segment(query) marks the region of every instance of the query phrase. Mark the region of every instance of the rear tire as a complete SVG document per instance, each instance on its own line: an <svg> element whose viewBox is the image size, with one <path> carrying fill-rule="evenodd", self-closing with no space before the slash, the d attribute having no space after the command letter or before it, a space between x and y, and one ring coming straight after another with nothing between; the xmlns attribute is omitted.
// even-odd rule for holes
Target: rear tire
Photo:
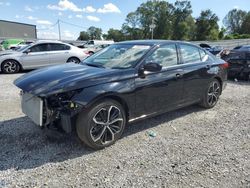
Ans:
<svg viewBox="0 0 250 188"><path fill-rule="evenodd" d="M103 101L95 104L89 109L80 113L78 116L76 123L76 131L78 136L85 144L94 149L102 149L111 145L115 143L121 136L124 130L126 123L126 115L124 110L121 104L116 101L109 99Z"/></svg>
<svg viewBox="0 0 250 188"><path fill-rule="evenodd" d="M208 88L206 90L201 103L200 102L200 106L201 106L208 109L213 108L217 103L219 99L219 97L221 93L221 86L218 80L217 79L213 79L208 85Z"/></svg>
<svg viewBox="0 0 250 188"><path fill-rule="evenodd" d="M79 64L80 62L80 60L79 59L75 57L72 57L68 59L67 62L68 63L74 63Z"/></svg>
<svg viewBox="0 0 250 188"><path fill-rule="evenodd" d="M1 68L1 70L2 72L7 74L11 74L19 72L21 67L20 66L20 65L17 61L13 60L6 60L2 63Z"/></svg>

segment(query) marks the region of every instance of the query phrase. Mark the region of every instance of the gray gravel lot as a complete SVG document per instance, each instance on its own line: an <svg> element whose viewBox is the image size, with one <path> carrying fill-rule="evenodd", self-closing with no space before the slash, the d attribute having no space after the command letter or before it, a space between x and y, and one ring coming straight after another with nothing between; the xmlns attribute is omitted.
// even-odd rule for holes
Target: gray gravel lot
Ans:
<svg viewBox="0 0 250 188"><path fill-rule="evenodd" d="M8 75L0 74L0 187L250 187L250 83L230 82L214 109L204 110L197 106L193 106L133 124L127 127L123 137L115 145L100 151L94 151L84 146L76 137L62 134L52 134L46 130L42 130L21 113L18 95L19 91L11 82L22 74ZM156 131L156 137L151 138L148 134L149 131Z"/></svg>

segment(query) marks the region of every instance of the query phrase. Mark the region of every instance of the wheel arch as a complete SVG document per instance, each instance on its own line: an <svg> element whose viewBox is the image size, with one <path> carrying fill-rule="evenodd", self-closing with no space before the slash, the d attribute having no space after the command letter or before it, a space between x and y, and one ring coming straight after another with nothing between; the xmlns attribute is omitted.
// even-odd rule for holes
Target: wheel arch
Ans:
<svg viewBox="0 0 250 188"><path fill-rule="evenodd" d="M223 85L222 79L218 76L215 76L214 79L218 80L218 81L220 84L221 89L220 94L222 93Z"/></svg>
<svg viewBox="0 0 250 188"><path fill-rule="evenodd" d="M74 58L78 59L80 63L81 61L78 57L74 56L72 56L68 58L67 61L67 63L69 59Z"/></svg>
<svg viewBox="0 0 250 188"><path fill-rule="evenodd" d="M106 95L99 95L94 98L83 107L86 109L91 108L91 106L104 100L110 99L115 101L119 103L123 107L126 114L126 118L128 122L129 118L129 112L130 112L128 104L125 99L124 99L116 93L112 92L108 93L104 94Z"/></svg>

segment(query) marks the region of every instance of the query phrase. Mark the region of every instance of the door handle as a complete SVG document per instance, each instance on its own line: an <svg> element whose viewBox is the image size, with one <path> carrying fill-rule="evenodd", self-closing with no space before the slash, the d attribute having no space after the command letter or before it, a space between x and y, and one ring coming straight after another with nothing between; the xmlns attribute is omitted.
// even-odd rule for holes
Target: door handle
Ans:
<svg viewBox="0 0 250 188"><path fill-rule="evenodd" d="M211 65L206 65L206 68L209 69L211 68Z"/></svg>
<svg viewBox="0 0 250 188"><path fill-rule="evenodd" d="M179 73L176 74L176 79L178 79L182 78L183 74Z"/></svg>

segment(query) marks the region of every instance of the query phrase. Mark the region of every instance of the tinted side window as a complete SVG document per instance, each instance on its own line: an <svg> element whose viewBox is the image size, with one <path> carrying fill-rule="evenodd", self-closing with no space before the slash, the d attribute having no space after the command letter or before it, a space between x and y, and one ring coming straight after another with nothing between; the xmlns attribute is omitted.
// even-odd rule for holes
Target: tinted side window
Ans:
<svg viewBox="0 0 250 188"><path fill-rule="evenodd" d="M71 48L71 47L67 45L63 45L65 46L65 50L70 50Z"/></svg>
<svg viewBox="0 0 250 188"><path fill-rule="evenodd" d="M189 63L200 62L201 60L200 54L199 52L199 48L189 45L180 45L180 48L182 55L184 63Z"/></svg>
<svg viewBox="0 0 250 188"><path fill-rule="evenodd" d="M71 48L68 46L63 44L59 44L54 43L50 44L51 50L54 51L59 51L68 50Z"/></svg>
<svg viewBox="0 0 250 188"><path fill-rule="evenodd" d="M170 66L177 65L178 63L178 58L175 44L171 44L169 45L161 46L155 51L147 58L146 63L148 63L152 62L157 63L164 67L168 67Z"/></svg>
<svg viewBox="0 0 250 188"><path fill-rule="evenodd" d="M40 44L36 45L30 48L31 52L38 52L49 51L49 47L48 44Z"/></svg>

